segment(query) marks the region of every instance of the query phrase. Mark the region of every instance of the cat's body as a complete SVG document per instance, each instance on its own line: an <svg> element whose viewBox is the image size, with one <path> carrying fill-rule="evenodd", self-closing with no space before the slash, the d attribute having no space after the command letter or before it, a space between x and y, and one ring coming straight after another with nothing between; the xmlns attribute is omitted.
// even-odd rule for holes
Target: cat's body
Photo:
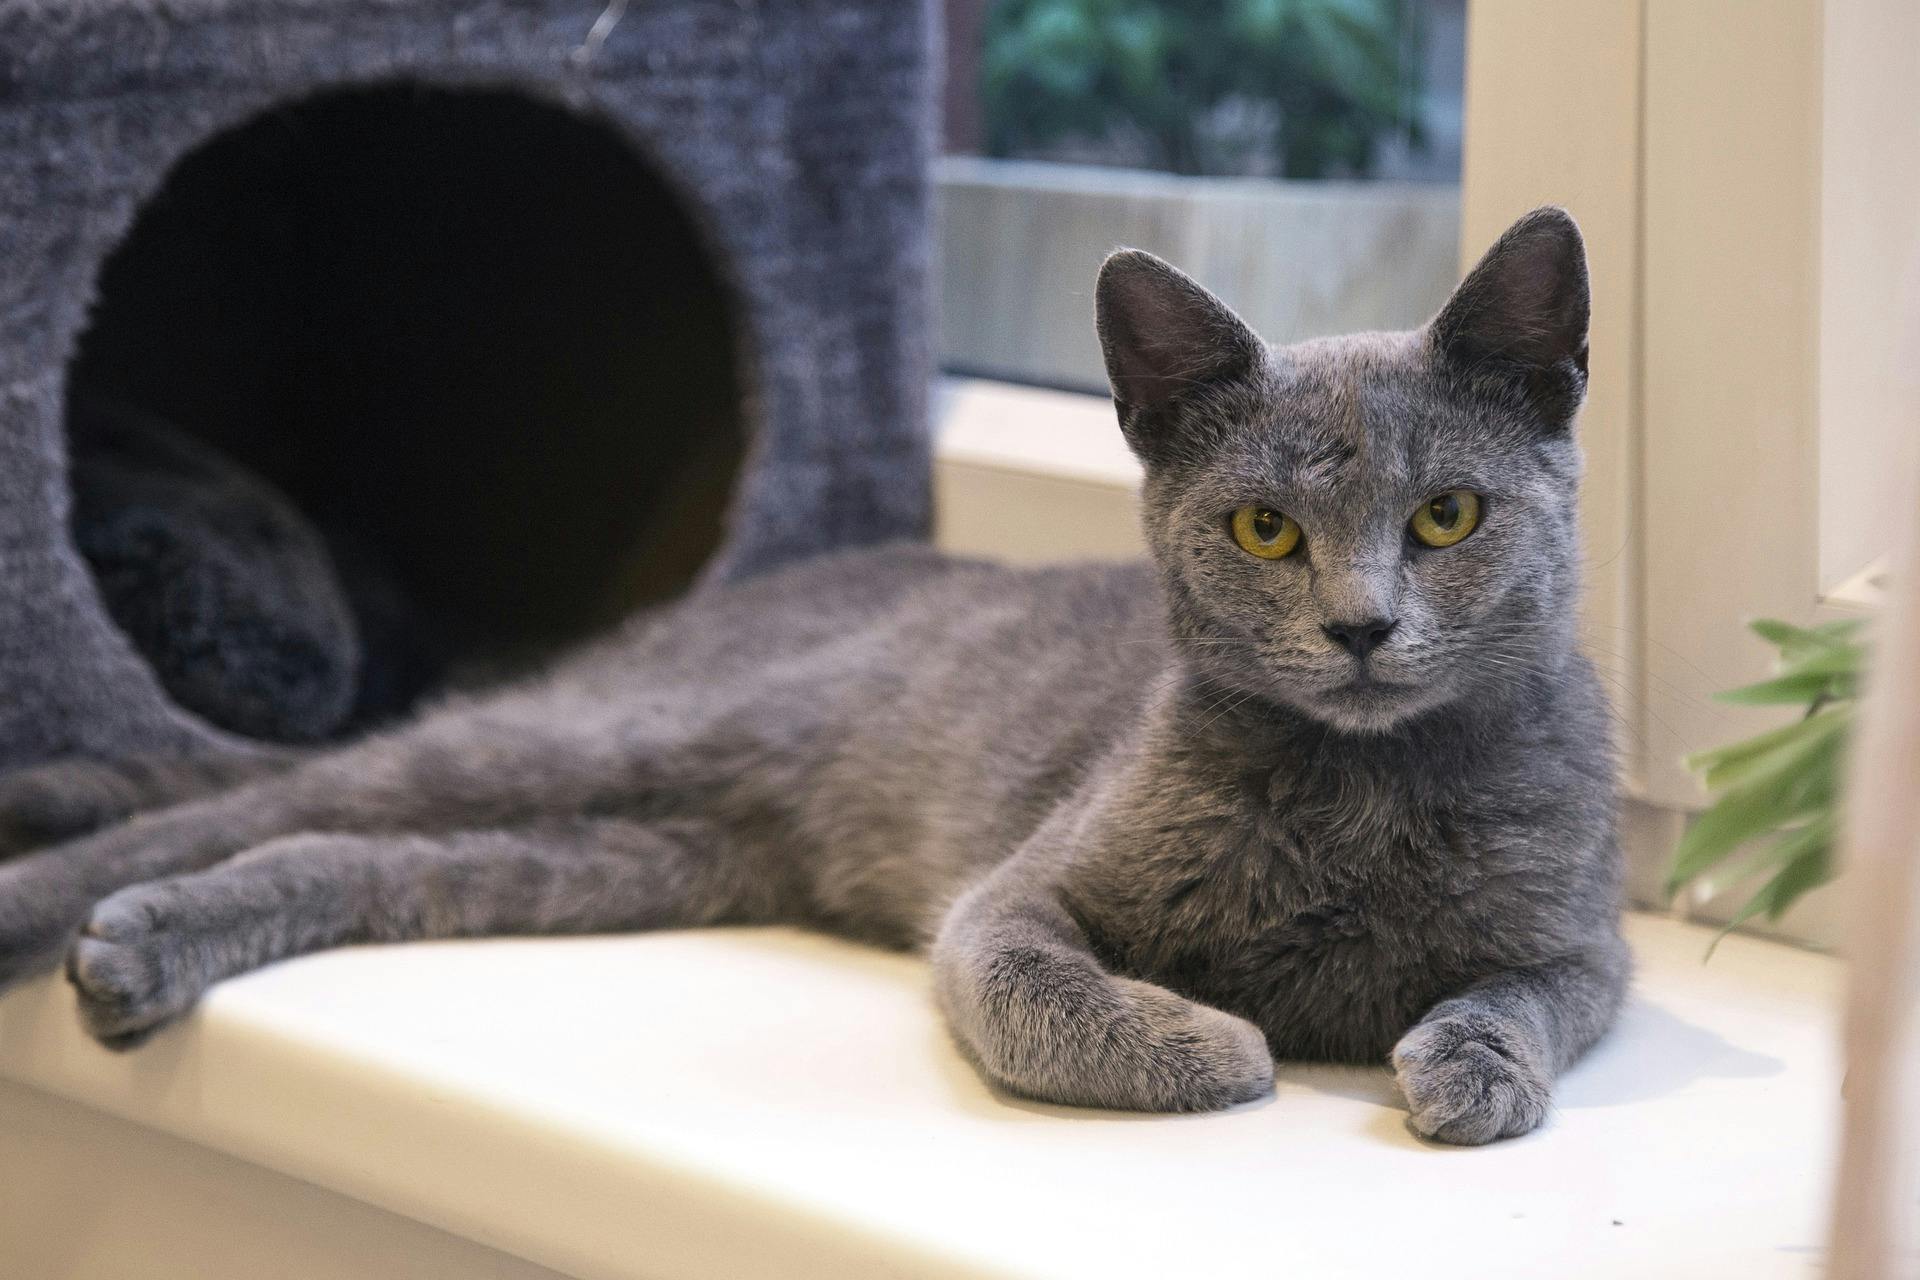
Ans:
<svg viewBox="0 0 1920 1280"><path fill-rule="evenodd" d="M1157 267L1134 267L1151 306L1102 288L1109 350L1128 434L1148 462L1147 525L1158 565L1012 571L906 547L845 554L719 590L642 619L537 678L280 773L0 867L0 982L87 924L68 961L92 1029L127 1044L187 1007L208 982L280 956L356 940L779 921L932 951L940 999L966 1052L995 1079L1029 1095L1101 1105L1188 1110L1247 1100L1270 1086L1270 1056L1395 1061L1421 1132L1465 1142L1525 1131L1544 1115L1551 1078L1603 1032L1625 987L1607 707L1572 635L1571 439L1472 383L1484 370L1437 370L1426 335L1390 335L1251 356L1188 398L1205 355L1237 337ZM1472 483L1490 505L1466 555L1402 544L1404 511L1435 490ZM1255 558L1222 536L1219 512L1281 494L1306 531L1299 560ZM1187 346L1147 343L1143 359L1175 358L1163 403L1139 389L1127 323L1205 321ZM1149 434L1152 414L1186 415L1182 437ZM1393 608L1355 632L1338 618Z"/></svg>

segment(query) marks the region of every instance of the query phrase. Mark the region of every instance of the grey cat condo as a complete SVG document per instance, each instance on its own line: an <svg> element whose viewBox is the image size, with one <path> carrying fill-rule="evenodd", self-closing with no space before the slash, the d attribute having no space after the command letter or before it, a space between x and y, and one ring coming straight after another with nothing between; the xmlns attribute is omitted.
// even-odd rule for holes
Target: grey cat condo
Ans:
<svg viewBox="0 0 1920 1280"><path fill-rule="evenodd" d="M928 7L893 0L0 0L0 769L73 753L108 758L253 750L249 740L183 707L104 605L100 580L76 547L68 445L76 386L138 405L265 480L338 548L365 547L460 662L529 658L597 631L637 604L835 547L923 533L927 519L927 162L931 133Z"/></svg>

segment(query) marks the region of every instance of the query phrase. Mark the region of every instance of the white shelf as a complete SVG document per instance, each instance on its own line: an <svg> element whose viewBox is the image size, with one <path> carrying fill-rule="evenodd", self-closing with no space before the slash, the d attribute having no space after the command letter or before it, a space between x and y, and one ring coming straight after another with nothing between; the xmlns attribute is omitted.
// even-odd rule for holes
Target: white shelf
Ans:
<svg viewBox="0 0 1920 1280"><path fill-rule="evenodd" d="M1532 1137L1476 1151L1426 1147L1412 1138L1384 1071L1284 1066L1275 1098L1225 1114L1178 1118L1103 1114L996 1097L956 1054L933 1010L921 961L782 930L431 944L340 951L283 964L221 986L188 1021L130 1055L108 1054L80 1035L65 984L49 977L0 999L0 1077L45 1104L41 1142L94 1111L233 1157L234 1170L266 1169L570 1276L625 1278L1355 1275L1812 1276L1821 1263L1838 1078L1830 1014L1840 971L1829 958L1733 936L1704 964L1709 931L1653 917L1631 919L1639 989L1618 1031L1563 1082L1552 1123ZM76 1244L110 1232L86 1196L26 1200L0 1191L0 1233L13 1257L65 1258L70 1277L122 1275ZM417 1255L391 1275L459 1274Z"/></svg>
<svg viewBox="0 0 1920 1280"><path fill-rule="evenodd" d="M1034 387L986 379L942 378L936 383L934 413L938 457L945 462L1043 475L1132 492L1140 485L1143 470L1123 440L1112 401L1108 397Z"/></svg>

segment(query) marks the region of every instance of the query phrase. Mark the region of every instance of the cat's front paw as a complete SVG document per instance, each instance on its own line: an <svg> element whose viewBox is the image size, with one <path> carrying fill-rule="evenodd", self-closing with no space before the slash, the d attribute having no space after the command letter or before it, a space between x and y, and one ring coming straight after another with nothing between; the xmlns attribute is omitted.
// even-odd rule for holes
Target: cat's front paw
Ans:
<svg viewBox="0 0 1920 1280"><path fill-rule="evenodd" d="M1273 1061L1262 1032L1242 1018L1194 1003L1151 984L1092 973L1090 965L1062 964L1045 952L1009 951L998 954L984 984L958 995L950 988L942 995L961 1045L990 1078L1018 1095L1052 1103L1149 1112L1190 1112L1216 1110L1257 1099L1272 1090Z"/></svg>
<svg viewBox="0 0 1920 1280"><path fill-rule="evenodd" d="M1107 1029L1116 1055L1111 1079L1099 1084L1112 1092L1107 1098L1094 1097L1095 1104L1156 1111L1192 1112L1216 1110L1255 1100L1273 1091L1274 1061L1262 1031L1243 1018L1181 998L1151 984L1116 979L1116 986L1130 995L1132 1028L1123 1019Z"/></svg>
<svg viewBox="0 0 1920 1280"><path fill-rule="evenodd" d="M68 953L65 974L76 990L81 1017L88 1032L109 1049L127 1049L139 1045L155 1031L191 1007L206 986L194 941L170 922L172 889L164 885L141 885L118 892L96 905Z"/></svg>
<svg viewBox="0 0 1920 1280"><path fill-rule="evenodd" d="M1478 1013L1449 1013L1422 1022L1402 1038L1391 1055L1398 1082L1410 1108L1410 1126L1423 1137L1452 1144L1477 1145L1530 1132L1546 1118L1550 1103L1550 1076L1523 1030L1495 1016Z"/></svg>

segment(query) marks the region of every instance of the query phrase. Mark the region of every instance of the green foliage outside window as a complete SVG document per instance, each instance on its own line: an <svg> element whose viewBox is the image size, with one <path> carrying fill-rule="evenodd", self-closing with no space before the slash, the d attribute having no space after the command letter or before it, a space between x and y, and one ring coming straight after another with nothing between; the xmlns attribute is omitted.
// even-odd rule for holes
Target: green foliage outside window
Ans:
<svg viewBox="0 0 1920 1280"><path fill-rule="evenodd" d="M1399 130L1418 142L1414 53L1406 0L1001 0L988 14L983 55L983 100L989 152L998 155L1029 155L1065 141L1125 138L1150 166L1185 174L1239 171L1220 145L1214 128L1223 112L1239 108L1269 120L1270 168L1290 178L1365 174L1380 137Z"/></svg>

